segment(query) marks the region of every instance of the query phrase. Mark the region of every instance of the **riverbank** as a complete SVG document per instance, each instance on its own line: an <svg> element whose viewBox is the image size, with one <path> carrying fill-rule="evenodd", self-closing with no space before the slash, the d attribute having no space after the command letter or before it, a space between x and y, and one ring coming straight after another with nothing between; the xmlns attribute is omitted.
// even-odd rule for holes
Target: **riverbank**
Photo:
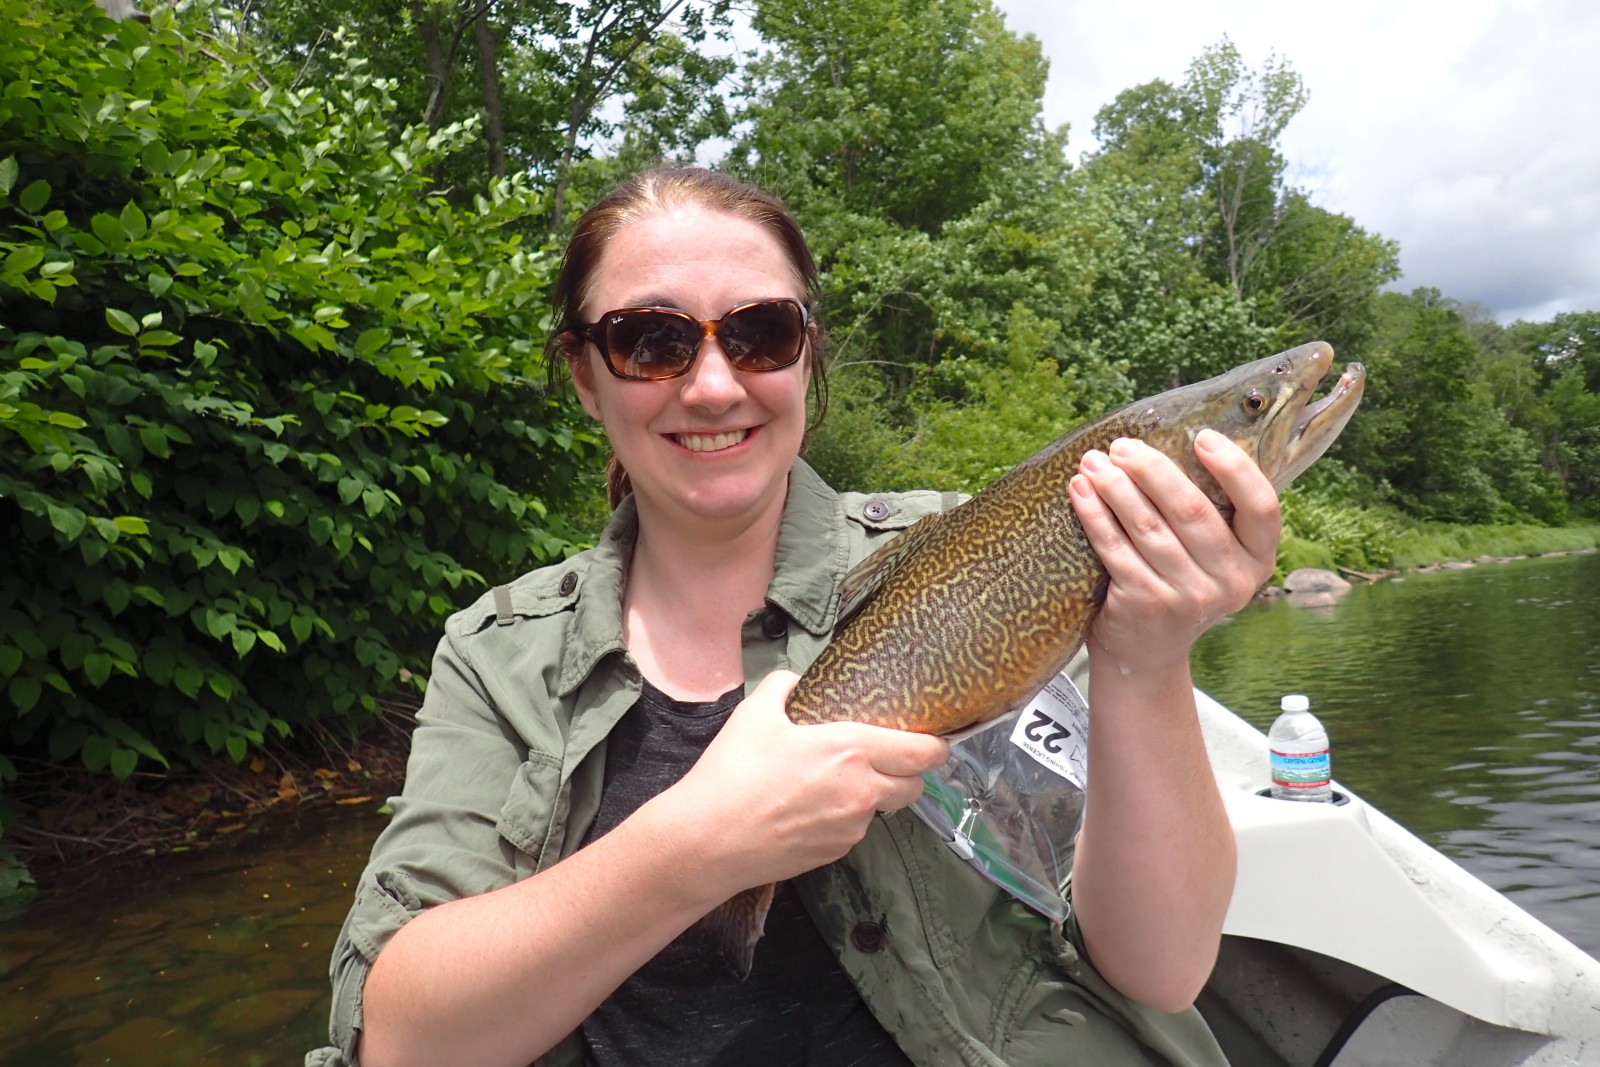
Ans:
<svg viewBox="0 0 1600 1067"><path fill-rule="evenodd" d="M375 807L400 790L417 703L385 700L380 716L358 740L326 734L254 754L241 765L220 756L174 772L137 772L124 782L81 767L16 758L18 777L7 789L8 814L3 844L16 862L0 862L0 914L38 892L113 873L130 859L206 850L283 811L322 807Z"/></svg>
<svg viewBox="0 0 1600 1067"><path fill-rule="evenodd" d="M1600 526L1545 527L1526 525L1488 526L1483 527L1423 524L1403 532L1397 539L1392 551L1390 566L1401 571L1459 562L1489 559L1513 559L1600 549Z"/></svg>
<svg viewBox="0 0 1600 1067"><path fill-rule="evenodd" d="M178 773L138 772L123 783L81 767L16 760L19 776L6 792L9 811L1 844L20 862L7 865L0 851L0 902L81 878L92 868L115 869L116 860L204 850L281 811L308 806L375 806L400 789L416 704L389 702L379 720L357 741L327 735L302 740L299 746L259 752L240 766L222 756ZM1378 581L1444 569L1460 569L1536 556L1600 552L1600 527L1421 527L1409 531L1398 541L1391 566L1373 570L1337 568L1350 581Z"/></svg>

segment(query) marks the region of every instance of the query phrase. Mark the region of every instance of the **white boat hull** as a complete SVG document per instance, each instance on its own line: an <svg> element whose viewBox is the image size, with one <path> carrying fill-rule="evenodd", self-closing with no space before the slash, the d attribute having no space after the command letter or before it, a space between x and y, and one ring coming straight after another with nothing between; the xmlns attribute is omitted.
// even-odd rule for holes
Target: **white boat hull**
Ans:
<svg viewBox="0 0 1600 1067"><path fill-rule="evenodd" d="M1258 795L1268 784L1266 740L1260 732L1202 693L1197 694L1209 754L1239 842L1239 871L1219 962L1199 1004L1236 1067L1501 1067L1505 1065L1600 1065L1600 963L1338 784L1347 802L1336 805L1285 802Z"/></svg>

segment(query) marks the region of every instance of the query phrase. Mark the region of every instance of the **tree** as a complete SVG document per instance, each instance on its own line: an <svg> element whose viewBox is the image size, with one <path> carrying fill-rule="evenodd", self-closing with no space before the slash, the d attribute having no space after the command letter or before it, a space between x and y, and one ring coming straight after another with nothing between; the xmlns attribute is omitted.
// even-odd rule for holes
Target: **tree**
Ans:
<svg viewBox="0 0 1600 1067"><path fill-rule="evenodd" d="M353 726L424 665L441 623L476 586L567 552L581 534L563 519L594 442L575 406L541 388L551 251L525 245L518 232L545 204L522 183L498 182L462 206L439 193L427 175L467 135L462 126L399 126L386 84L336 40L340 72L321 89L293 90L272 83L215 36L206 6L158 7L146 23L105 19L91 3L0 0L4 21L25 31L0 40L0 71L8 103L0 116L0 533L11 552L0 580L0 670L7 746L128 776L138 764L211 751L234 757L317 720Z"/></svg>
<svg viewBox="0 0 1600 1067"><path fill-rule="evenodd" d="M742 118L748 125L729 161L786 197L799 210L821 201L834 213L877 219L932 236L945 222L969 214L1028 159L1059 154L1060 141L1044 129L1039 113L1047 69L1037 39L1011 34L989 0L760 0L751 19L769 50L749 66Z"/></svg>
<svg viewBox="0 0 1600 1067"><path fill-rule="evenodd" d="M1545 465L1557 477L1575 506L1586 514L1600 514L1600 310L1560 314L1548 323L1517 323L1505 331L1511 349L1493 367L1497 399L1514 425L1523 427L1539 441Z"/></svg>
<svg viewBox="0 0 1600 1067"><path fill-rule="evenodd" d="M1150 230L1142 242L1165 289L1199 295L1203 279L1224 288L1252 321L1268 330L1265 345L1282 349L1318 336L1354 354L1372 332L1372 302L1381 286L1398 275L1398 252L1393 243L1366 233L1347 218L1313 206L1304 192L1286 187L1279 138L1307 99L1302 81L1285 61L1270 57L1257 73L1246 68L1237 49L1226 38L1192 63L1181 85L1155 81L1125 91L1097 115L1096 134L1102 146L1085 167L1091 181L1115 190L1132 205L1135 223ZM1175 358L1173 376L1188 380L1223 368ZM1142 377L1143 387L1159 384Z"/></svg>
<svg viewBox="0 0 1600 1067"><path fill-rule="evenodd" d="M1409 511L1443 521L1481 523L1531 518L1558 521L1565 516L1560 489L1540 466L1537 443L1524 429L1507 424L1480 372L1482 361L1460 308L1433 289L1419 289L1408 296L1383 294L1379 335L1369 355L1369 380L1360 415L1343 432L1334 452L1388 485Z"/></svg>
<svg viewBox="0 0 1600 1067"><path fill-rule="evenodd" d="M279 0L250 9L242 24L265 52L299 81L319 81L332 71L326 40L335 29L345 26L379 76L395 79L400 112L436 131L459 116L476 118L486 133L480 147L448 164L452 170L435 175L444 185L479 191L486 178L515 171L552 190L548 229L559 232L567 215L569 187L580 164L603 141L629 129L659 154L693 149L706 138L727 133L727 115L717 88L732 70L732 59L705 51L706 42L726 35L728 0L627 0L617 3L564 3L557 0L407 0L406 4L374 4L367 0Z"/></svg>

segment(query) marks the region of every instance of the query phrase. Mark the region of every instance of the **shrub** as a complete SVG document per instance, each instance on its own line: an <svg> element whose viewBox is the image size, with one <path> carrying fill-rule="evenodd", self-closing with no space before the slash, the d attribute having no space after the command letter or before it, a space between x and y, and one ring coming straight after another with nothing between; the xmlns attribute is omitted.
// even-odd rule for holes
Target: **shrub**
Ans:
<svg viewBox="0 0 1600 1067"><path fill-rule="evenodd" d="M394 129L388 88L347 55L342 76L319 90L271 86L214 36L205 5L157 5L149 22L111 22L88 0L0 0L7 32L0 44L0 533L12 548L0 585L0 683L11 746L127 776L139 762L206 750L242 759L249 748L315 719L351 726L376 706L375 696L420 670L443 618L483 584L571 550L574 536L558 517L592 442L570 405L538 389L551 255L518 235L544 209L525 187L501 183L470 203L454 203L427 175L471 130Z"/></svg>
<svg viewBox="0 0 1600 1067"><path fill-rule="evenodd" d="M1328 499L1313 491L1292 486L1281 495L1284 532L1280 549L1280 572L1285 573L1303 566L1335 567L1341 566L1359 570L1373 570L1389 566L1401 528L1397 522L1378 511Z"/></svg>

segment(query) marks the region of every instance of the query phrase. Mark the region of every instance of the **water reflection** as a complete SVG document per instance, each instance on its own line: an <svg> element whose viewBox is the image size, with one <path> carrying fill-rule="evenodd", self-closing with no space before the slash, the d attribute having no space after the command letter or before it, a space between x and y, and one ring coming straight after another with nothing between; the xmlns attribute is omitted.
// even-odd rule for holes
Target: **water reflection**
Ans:
<svg viewBox="0 0 1600 1067"><path fill-rule="evenodd" d="M218 851L148 862L86 885L39 903L0 928L0 977L6 1011L0 1014L0 1062L35 1067L106 1065L257 1065L298 1063L303 1052L326 1038L327 958L380 817L341 810L279 820Z"/></svg>
<svg viewBox="0 0 1600 1067"><path fill-rule="evenodd" d="M1287 691L1308 691L1333 740L1335 776L1395 819L1593 955L1600 955L1600 556L1519 561L1357 588L1332 611L1304 612L1279 604L1250 609L1208 635L1196 649L1196 683L1264 730L1276 713L1277 697Z"/></svg>

